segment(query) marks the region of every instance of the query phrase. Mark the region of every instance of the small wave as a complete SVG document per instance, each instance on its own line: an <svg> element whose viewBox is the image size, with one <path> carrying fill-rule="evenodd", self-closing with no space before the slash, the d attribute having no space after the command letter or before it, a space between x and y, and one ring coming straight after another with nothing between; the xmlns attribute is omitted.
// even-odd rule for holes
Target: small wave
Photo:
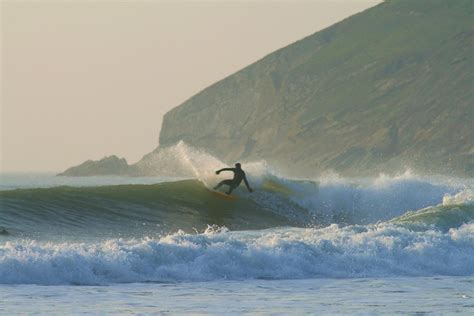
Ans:
<svg viewBox="0 0 474 316"><path fill-rule="evenodd" d="M442 204L425 208L417 211L410 211L397 218L392 219L390 222L402 224L411 229L423 230L429 228L435 228L443 231L447 231L452 228L456 228L466 223L474 222L474 206L472 203L472 196L463 191L453 196L444 196Z"/></svg>
<svg viewBox="0 0 474 316"><path fill-rule="evenodd" d="M136 240L114 239L102 242L88 243L62 243L27 241L8 242L0 246L0 284L102 284L132 282L167 282L258 279L334 278L449 275L468 276L474 275L474 223L444 232L433 230L417 232L392 224L341 227L334 225L321 229L309 228L293 228L230 232L225 229L218 230L212 229L202 234L187 234L180 232L157 239L147 238Z"/></svg>

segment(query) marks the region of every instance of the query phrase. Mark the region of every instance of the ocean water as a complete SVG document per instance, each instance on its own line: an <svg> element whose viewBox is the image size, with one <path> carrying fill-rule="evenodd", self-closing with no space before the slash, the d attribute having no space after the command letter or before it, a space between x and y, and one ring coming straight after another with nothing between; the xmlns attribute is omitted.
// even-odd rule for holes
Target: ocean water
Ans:
<svg viewBox="0 0 474 316"><path fill-rule="evenodd" d="M0 314L166 314L183 313L206 314L460 314L474 314L474 180L443 177L422 177L407 172L397 177L380 176L375 178L347 179L333 175L309 180L293 179L280 175L263 163L243 163L255 192L249 195L243 186L236 191L237 200L233 201L214 194L206 189L224 177L213 174L223 163L187 149L178 148L179 157L173 159L173 163L182 162L180 178L162 177L138 178L112 177L75 178L57 177L52 174L7 174L0 177Z"/></svg>
<svg viewBox="0 0 474 316"><path fill-rule="evenodd" d="M473 291L474 281L473 277L398 277L394 278L315 279L222 281L166 283L142 283L116 284L105 286L76 286L8 285L0 286L0 314L10 315L14 313L54 315L63 314L160 314L227 315L244 314L301 315L305 314L328 315L471 315L474 307Z"/></svg>

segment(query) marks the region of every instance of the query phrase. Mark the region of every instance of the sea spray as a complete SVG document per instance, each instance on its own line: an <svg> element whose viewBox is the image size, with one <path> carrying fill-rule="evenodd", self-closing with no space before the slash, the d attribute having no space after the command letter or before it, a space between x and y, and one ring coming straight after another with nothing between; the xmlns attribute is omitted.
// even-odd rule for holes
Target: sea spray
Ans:
<svg viewBox="0 0 474 316"><path fill-rule="evenodd" d="M155 152L147 155L143 160L138 163L136 167L140 170L140 174L186 177L192 179L196 179L202 182L206 187L211 188L228 174L224 173L219 177L215 173L216 170L226 167L232 167L238 161L230 162L224 162L203 150L187 145L185 142L181 141L172 146L161 148ZM253 183L258 184L265 174L276 173L263 160L261 161L242 161L245 171L252 176ZM228 177L232 177L231 172Z"/></svg>

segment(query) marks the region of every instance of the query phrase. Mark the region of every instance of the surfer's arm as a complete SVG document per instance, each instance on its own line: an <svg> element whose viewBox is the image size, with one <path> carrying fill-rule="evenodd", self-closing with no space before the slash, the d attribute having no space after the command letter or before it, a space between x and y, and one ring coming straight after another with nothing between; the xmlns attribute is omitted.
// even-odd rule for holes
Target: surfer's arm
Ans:
<svg viewBox="0 0 474 316"><path fill-rule="evenodd" d="M253 189L250 187L247 179L245 175L243 179L246 186L249 192L253 192Z"/></svg>
<svg viewBox="0 0 474 316"><path fill-rule="evenodd" d="M233 168L224 168L222 169L218 170L217 169L216 174L218 174L223 171L233 171Z"/></svg>

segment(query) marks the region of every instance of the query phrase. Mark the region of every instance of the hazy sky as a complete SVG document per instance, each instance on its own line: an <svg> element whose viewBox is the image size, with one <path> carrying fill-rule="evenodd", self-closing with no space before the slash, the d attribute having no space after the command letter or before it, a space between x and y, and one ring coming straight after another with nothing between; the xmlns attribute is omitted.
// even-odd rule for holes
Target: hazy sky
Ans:
<svg viewBox="0 0 474 316"><path fill-rule="evenodd" d="M35 1L26 2L1 0L1 171L60 171L89 159L99 159L107 155L116 154L132 163L156 147L163 114L211 84L280 48L380 2L376 0L333 0L276 2L270 1L71 1L54 2Z"/></svg>

